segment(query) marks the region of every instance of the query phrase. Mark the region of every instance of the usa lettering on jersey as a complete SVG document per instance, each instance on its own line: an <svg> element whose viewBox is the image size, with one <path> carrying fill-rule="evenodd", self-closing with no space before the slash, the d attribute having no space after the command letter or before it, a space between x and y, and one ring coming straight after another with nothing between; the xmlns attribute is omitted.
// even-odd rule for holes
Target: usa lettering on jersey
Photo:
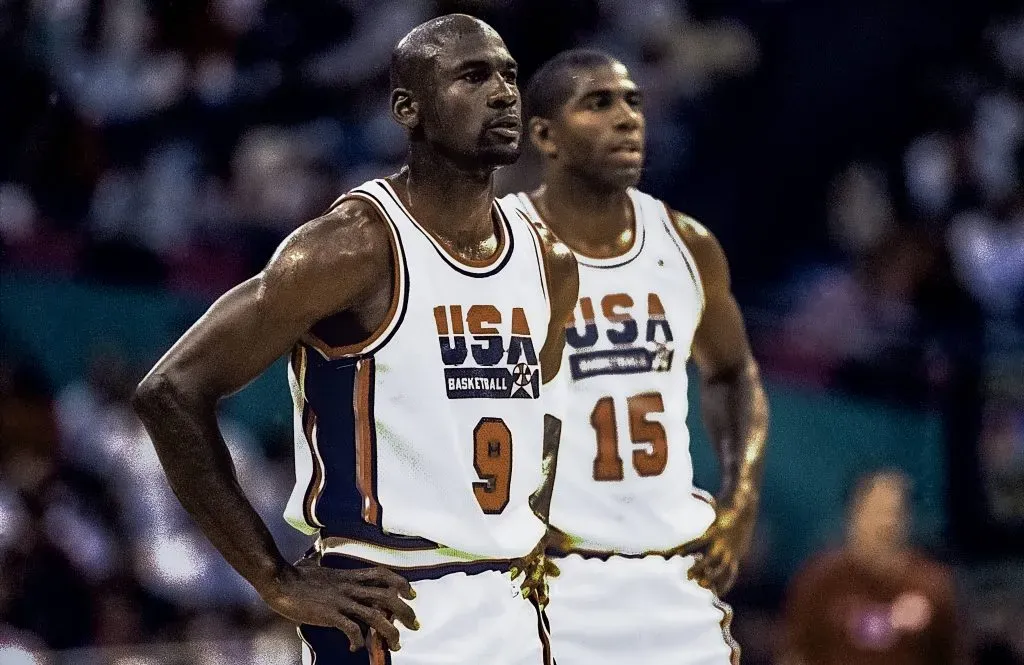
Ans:
<svg viewBox="0 0 1024 665"><path fill-rule="evenodd" d="M473 305L465 309L460 305L443 305L433 308L441 357L444 367L445 390L449 399L537 399L540 393L540 375L538 358L524 309L516 306L511 312L511 333L506 340L497 328L503 321L502 313L494 305Z"/></svg>
<svg viewBox="0 0 1024 665"><path fill-rule="evenodd" d="M672 344L673 336L662 302L655 293L648 293L646 308L646 322L643 341L640 337L640 322L636 319L637 308L632 296L623 293L605 295L600 301L600 324L595 312L593 301L589 296L581 298L573 320L566 330L566 341L571 350L569 354L569 365L573 379L578 381L589 377L612 374L635 374L651 372L666 372L671 369L674 352ZM612 348L594 348L602 345L602 338L606 339ZM580 317L585 322L581 333L578 323Z"/></svg>

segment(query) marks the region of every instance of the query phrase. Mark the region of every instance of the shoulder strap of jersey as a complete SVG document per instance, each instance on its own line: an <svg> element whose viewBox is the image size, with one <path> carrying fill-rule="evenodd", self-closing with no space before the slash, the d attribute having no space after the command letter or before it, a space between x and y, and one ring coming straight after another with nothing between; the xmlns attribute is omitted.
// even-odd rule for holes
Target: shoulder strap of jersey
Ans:
<svg viewBox="0 0 1024 665"><path fill-rule="evenodd" d="M652 220L656 219L681 255L692 279L698 296L702 312L705 302L705 295L696 260L680 234L670 209L667 204L646 194L641 194L648 200L648 204L651 209Z"/></svg>
<svg viewBox="0 0 1024 665"><path fill-rule="evenodd" d="M496 204L501 214L508 220L510 232L522 238L521 245L529 244L533 249L533 255L538 271L538 276L545 300L550 306L551 300L547 276L543 243L539 235L537 228L542 222L524 193L510 194L496 200Z"/></svg>
<svg viewBox="0 0 1024 665"><path fill-rule="evenodd" d="M333 346L310 332L303 336L302 341L328 360L348 360L370 355L379 349L391 339L404 318L408 303L409 283L408 262L399 227L396 223L396 211L399 219L405 214L389 205L386 198L381 196L381 185L376 181L370 181L351 190L337 199L328 210L333 210L346 200L359 199L373 206L384 222L388 231L394 269L392 298L389 308L381 325L365 340L359 343L342 346Z"/></svg>

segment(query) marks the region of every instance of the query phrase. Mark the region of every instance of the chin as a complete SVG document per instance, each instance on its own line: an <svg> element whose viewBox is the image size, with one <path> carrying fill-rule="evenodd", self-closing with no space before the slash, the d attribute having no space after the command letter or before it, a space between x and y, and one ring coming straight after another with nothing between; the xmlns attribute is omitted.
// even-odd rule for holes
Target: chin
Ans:
<svg viewBox="0 0 1024 665"><path fill-rule="evenodd" d="M522 152L519 141L513 144L484 146L480 153L480 161L485 164L497 167L514 164L519 158Z"/></svg>
<svg viewBox="0 0 1024 665"><path fill-rule="evenodd" d="M610 187L623 189L632 187L636 187L639 183L642 175L642 167L629 167L627 168L620 168L604 173L602 178Z"/></svg>

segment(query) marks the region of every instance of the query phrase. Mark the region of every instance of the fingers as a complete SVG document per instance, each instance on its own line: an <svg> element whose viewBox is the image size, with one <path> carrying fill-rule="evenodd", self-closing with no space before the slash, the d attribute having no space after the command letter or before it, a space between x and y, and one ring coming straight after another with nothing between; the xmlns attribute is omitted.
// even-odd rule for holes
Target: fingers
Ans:
<svg viewBox="0 0 1024 665"><path fill-rule="evenodd" d="M737 563L733 563L722 575L722 581L720 584L719 595L724 595L730 591L735 584L738 577L739 567Z"/></svg>
<svg viewBox="0 0 1024 665"><path fill-rule="evenodd" d="M342 610L346 615L356 617L374 629L380 637L384 639L390 651L396 651L400 649L400 635L397 628L385 615L381 610L351 602L346 604Z"/></svg>
<svg viewBox="0 0 1024 665"><path fill-rule="evenodd" d="M350 585L346 590L346 594L365 604L369 604L392 615L408 628L414 630L418 630L419 626L414 610L398 596L394 589L386 589L354 585Z"/></svg>
<svg viewBox="0 0 1024 665"><path fill-rule="evenodd" d="M702 536L683 545L676 553L681 556L686 556L701 553L706 550L713 539L712 527Z"/></svg>
<svg viewBox="0 0 1024 665"><path fill-rule="evenodd" d="M334 627L343 632L348 638L350 645L350 651L354 652L365 646L363 635L360 626L343 614L339 613L334 623Z"/></svg>
<svg viewBox="0 0 1024 665"><path fill-rule="evenodd" d="M376 567L358 570L345 571L347 579L366 585L368 583L375 586L396 588L404 598L411 599L416 595L410 583L405 578L391 570L381 567Z"/></svg>

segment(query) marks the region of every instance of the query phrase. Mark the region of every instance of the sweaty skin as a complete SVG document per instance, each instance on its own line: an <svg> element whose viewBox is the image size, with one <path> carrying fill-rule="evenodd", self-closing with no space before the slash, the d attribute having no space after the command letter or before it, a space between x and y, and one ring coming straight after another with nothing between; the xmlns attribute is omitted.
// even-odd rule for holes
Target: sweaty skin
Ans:
<svg viewBox="0 0 1024 665"><path fill-rule="evenodd" d="M749 549L758 508L768 423L768 407L757 365L752 355L743 320L731 291L728 264L717 239L704 227L679 212L671 212L677 230L695 258L705 293L705 305L691 351L700 373L702 415L718 456L722 475L715 522L701 538L678 549L680 554L702 554L689 574L700 583L723 595L733 586L740 562ZM606 63L571 70L575 85L561 106L546 117L534 116L529 119L530 139L545 158L543 185L530 195L543 218L569 247L583 255L600 258L620 255L633 244L632 206L626 189L637 185L642 171L644 128L641 93L622 64L610 59Z"/></svg>
<svg viewBox="0 0 1024 665"><path fill-rule="evenodd" d="M287 562L236 481L234 466L216 420L217 402L243 388L293 347L315 326L329 326L350 341L366 340L383 322L394 290L392 245L384 222L370 204L348 199L326 214L301 226L282 243L264 270L227 292L171 347L139 385L132 402L149 433L173 491L215 547L275 611L296 623L335 627L346 633L353 651L365 645L363 627L373 627L393 651L399 649L399 633L391 618L414 630L418 625L412 609L402 600L414 597L407 580L388 569L340 570ZM396 48L397 70L428 52L426 63L418 62L419 88L394 88L393 115L410 133L408 165L389 180L417 219L458 257L469 260L490 256L498 245L492 217L492 171L518 157L518 132L489 130L490 124L519 118L519 97L514 74L515 64L500 38L488 25L466 16L455 15L433 20L413 30ZM557 373L564 343L564 326L577 298L578 278L573 254L547 233L543 239L552 309L551 325L540 358L545 383Z"/></svg>

